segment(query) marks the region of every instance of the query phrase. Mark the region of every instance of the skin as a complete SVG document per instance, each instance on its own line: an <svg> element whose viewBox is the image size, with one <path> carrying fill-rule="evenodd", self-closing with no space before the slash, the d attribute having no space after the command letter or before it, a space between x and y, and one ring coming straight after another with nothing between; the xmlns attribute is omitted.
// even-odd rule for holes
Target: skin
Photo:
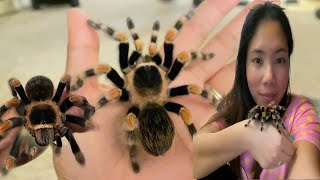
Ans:
<svg viewBox="0 0 320 180"><path fill-rule="evenodd" d="M143 151L140 146L138 150L138 160L142 169L139 174L134 174L131 167L123 133L121 130L122 120L128 107L126 105L115 102L97 111L91 120L97 125L98 129L90 132L75 135L79 145L86 157L86 167L80 167L75 161L67 144L63 149L60 157L54 157L54 161L57 174L60 179L86 179L90 178L99 179L104 179L110 177L114 179L192 179L192 167L191 138L185 126L179 117L170 113L171 118L174 123L176 131L176 135L172 147L166 152L165 156L158 157L154 157ZM88 18L84 13L77 10L71 10L68 15L69 32L68 53L67 72L72 76L98 64L98 56L99 46L98 37L95 31L87 27L84 20ZM241 13L227 28L218 35L214 37L204 49L205 52L218 52L215 61L203 63L199 63L199 65L212 67L212 69L206 68L205 72L201 69L191 65L173 82L172 86L176 86L184 84L187 82L201 85L207 81L215 80L214 74L222 68L228 60L230 60L237 47L233 42L239 40L238 32L241 26L239 20L243 22L244 13ZM230 1L230 4L225 4L220 1L207 1L196 10L194 18L186 24L175 41L176 46L175 53L185 50L198 49L212 29L239 1ZM182 104L189 108L194 118L195 126L198 128L210 117L214 110L206 101L194 96L174 98L174 101ZM83 87L74 93L86 96L91 103L95 103L104 89L111 88L99 86L96 80L94 79L86 82ZM220 63L220 69L215 68L218 63ZM227 47L232 51L223 51ZM225 42L222 47L220 42ZM185 41L192 42L194 43L185 43ZM213 11L212 8L220 10ZM225 36L226 33L232 36Z"/></svg>

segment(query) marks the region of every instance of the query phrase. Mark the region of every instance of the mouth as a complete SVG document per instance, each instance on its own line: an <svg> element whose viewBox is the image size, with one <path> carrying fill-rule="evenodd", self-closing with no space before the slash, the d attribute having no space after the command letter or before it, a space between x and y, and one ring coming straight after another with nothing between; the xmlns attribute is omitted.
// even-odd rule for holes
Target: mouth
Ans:
<svg viewBox="0 0 320 180"><path fill-rule="evenodd" d="M274 101L276 97L276 93L260 93L260 97L261 95L263 99L266 103L269 103L273 101L273 99Z"/></svg>

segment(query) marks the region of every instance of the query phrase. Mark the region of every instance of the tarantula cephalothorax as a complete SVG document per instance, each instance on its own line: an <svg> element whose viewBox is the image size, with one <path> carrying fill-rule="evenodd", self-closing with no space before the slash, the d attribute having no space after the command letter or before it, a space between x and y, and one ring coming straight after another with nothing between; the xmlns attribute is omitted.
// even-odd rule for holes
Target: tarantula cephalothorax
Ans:
<svg viewBox="0 0 320 180"><path fill-rule="evenodd" d="M244 126L246 127L248 126L251 120L257 120L261 122L261 132L263 129L263 123L265 122L272 121L273 123L276 127L279 133L281 134L280 127L279 129L279 124L281 124L284 129L285 127L281 118L283 115L285 111L285 109L284 107L279 105L275 105L274 102L272 102L266 107L259 105L257 105L250 110L248 114L248 118L249 120L247 124Z"/></svg>
<svg viewBox="0 0 320 180"><path fill-rule="evenodd" d="M199 52L184 52L180 53L172 65L174 44L172 42L185 21L191 18L191 12L178 20L174 26L166 34L164 46L164 62L162 62L162 58L158 52L156 43L158 31L160 26L157 20L153 26L153 31L149 48L149 54L145 56L142 55L143 44L138 35L135 31L133 22L129 17L127 20L127 25L134 40L135 49L130 57L128 57L129 51L129 45L127 37L124 33L117 32L106 25L89 20L88 25L97 30L101 30L106 33L114 39L120 41L119 48L119 57L120 67L124 75L123 79L110 65L100 65L93 69L88 70L79 75L76 83L71 86L71 90L76 90L82 86L85 78L97 75L104 74L118 87L106 93L96 104L96 110L112 100L119 100L123 102L129 102L131 106L128 111L123 126L126 132L129 155L134 172L138 173L140 168L136 158L137 154L137 145L139 141L147 152L155 156L164 155L171 146L175 132L173 124L167 112L172 112L180 116L189 130L191 136L196 133L196 129L193 124L190 111L187 108L180 104L168 101L168 98L176 96L192 94L199 95L214 102L214 94L207 90L194 85L185 85L173 88L168 88L169 83L175 79L183 67L191 61L197 59L207 60L213 58L212 52L207 54Z"/></svg>
<svg viewBox="0 0 320 180"><path fill-rule="evenodd" d="M79 147L70 130L65 126L65 122L73 123L84 127L88 127L86 119L88 119L95 113L95 108L89 104L85 97L75 95L71 95L59 105L58 104L60 100L64 89L70 90L70 76L64 75L61 79L56 92L53 97L54 90L54 86L51 80L43 76L36 76L32 78L26 83L26 92L18 79L13 78L9 80L9 85L12 91L14 98L13 98L7 102L1 107L0 116L10 109L20 107L22 106L23 111L20 111L20 117L16 117L6 120L1 120L0 125L0 138L4 137L9 130L15 127L24 125L29 132L35 138L35 142L40 146L45 146L52 144L56 141L56 153L60 154L60 149L62 145L61 137L65 136L69 142L76 159L80 164L84 164L85 159ZM7 171L14 167L15 161L19 153L20 144L16 141L11 150L3 171ZM85 119L77 116L67 115L64 113L73 106L77 106L83 110ZM17 92L20 97L20 100L17 96Z"/></svg>

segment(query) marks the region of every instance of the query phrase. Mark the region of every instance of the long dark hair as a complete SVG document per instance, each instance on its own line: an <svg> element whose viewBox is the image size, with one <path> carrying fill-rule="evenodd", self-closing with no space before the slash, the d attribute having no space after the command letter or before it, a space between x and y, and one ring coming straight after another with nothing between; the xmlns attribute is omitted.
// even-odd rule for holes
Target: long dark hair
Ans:
<svg viewBox="0 0 320 180"><path fill-rule="evenodd" d="M256 104L249 90L246 75L246 65L247 53L249 44L252 39L259 24L263 21L270 20L279 22L286 37L288 48L289 59L293 50L293 41L291 29L289 21L282 8L279 6L270 2L266 2L256 6L250 10L246 18L242 29L239 48L237 58L236 70L234 83L232 88L229 93L226 94L217 107L217 113L213 115L210 119L204 126L208 125L214 121L222 119L226 121L228 127L245 119L250 109L254 107ZM240 168L240 156L230 162L230 165L237 177L241 179ZM288 86L284 95L280 103L280 105L287 107L289 103L290 99L289 86L289 81ZM259 178L262 169L256 161L253 170L254 174L254 178Z"/></svg>

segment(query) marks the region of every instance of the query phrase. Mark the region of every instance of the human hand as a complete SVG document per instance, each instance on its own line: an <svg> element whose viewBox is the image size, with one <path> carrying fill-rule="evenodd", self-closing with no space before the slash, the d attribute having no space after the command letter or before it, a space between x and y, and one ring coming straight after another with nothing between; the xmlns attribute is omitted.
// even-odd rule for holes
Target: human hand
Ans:
<svg viewBox="0 0 320 180"><path fill-rule="evenodd" d="M261 123L255 120L251 126L250 123L247 127L248 129L245 136L245 140L247 143L248 150L254 158L260 165L263 169L275 168L285 163L288 163L292 158L295 152L295 148L290 137L290 135L286 129L281 126L279 126L281 134L278 132L277 128L273 127L271 123L264 123L263 131L260 130ZM239 126L243 126L243 122L241 122ZM248 120L243 121L248 123Z"/></svg>
<svg viewBox="0 0 320 180"><path fill-rule="evenodd" d="M123 120L128 109L128 105L115 102L111 102L98 110L92 118L93 122L99 127L97 130L74 135L87 160L85 167L80 167L74 160L68 144L63 145L62 151L60 157L54 157L55 168L59 178L64 179L86 179L90 178L97 179L105 179L110 177L117 179L191 179L192 175L191 138L187 129L180 118L175 115L170 115L175 126L176 134L172 146L163 157L155 157L148 154L140 147L138 147L138 161L141 167L140 173L135 174L132 170L124 136L124 134L121 129ZM239 39L239 35L246 11L243 11L220 33L212 39L208 43L203 50L205 52L213 52L217 55L209 62L202 63L196 62L184 70L171 85L172 87L187 83L202 86L206 82L217 82L211 77L229 61L236 51ZM69 30L67 71L73 78L80 73L90 68L95 68L98 64L99 46L99 39L97 33L92 29L87 26L86 21L89 18L81 11L75 9L68 12L68 26ZM189 23L188 21L184 26L175 41L175 53L191 50L198 50L210 32L221 20L226 14L236 6L239 1L231 1L228 3L213 0L203 2L196 11L194 16ZM192 116L196 127L198 128L206 122L215 110L209 103L197 96L183 97L173 98L174 101L182 104L191 110ZM112 87L103 85L99 85L97 78L91 78L85 81L84 86L75 92L86 97L91 104L95 104L102 94ZM218 84L212 83L216 89L220 88L220 93L224 94L228 88L222 84ZM231 86L233 78L228 76L228 81L227 86ZM227 73L233 66L229 65L224 72Z"/></svg>

